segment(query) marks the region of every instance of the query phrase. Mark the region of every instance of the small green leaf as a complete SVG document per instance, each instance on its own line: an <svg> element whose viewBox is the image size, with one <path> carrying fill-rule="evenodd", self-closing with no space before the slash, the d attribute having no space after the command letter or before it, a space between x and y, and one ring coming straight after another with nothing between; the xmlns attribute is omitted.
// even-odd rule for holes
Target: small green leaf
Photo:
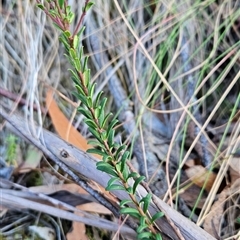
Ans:
<svg viewBox="0 0 240 240"><path fill-rule="evenodd" d="M67 19L68 17L68 22L71 23L72 23L72 22L74 18L75 14L71 12L71 13L68 14Z"/></svg>
<svg viewBox="0 0 240 240"><path fill-rule="evenodd" d="M140 221L140 225L144 225L146 222L146 216L141 216Z"/></svg>
<svg viewBox="0 0 240 240"><path fill-rule="evenodd" d="M112 161L112 157L108 155L104 156L102 160L105 162L111 162Z"/></svg>
<svg viewBox="0 0 240 240"><path fill-rule="evenodd" d="M54 17L54 18L58 16L59 18L59 13L55 10L57 9L49 9L48 11L50 15Z"/></svg>
<svg viewBox="0 0 240 240"><path fill-rule="evenodd" d="M76 92L73 92L73 96L74 94L76 98L80 100L83 104L87 106L87 100L85 96Z"/></svg>
<svg viewBox="0 0 240 240"><path fill-rule="evenodd" d="M84 85L87 86L89 85L90 79L90 69L88 69L84 71L83 75ZM92 95L88 96L91 97L91 96ZM84 67L83 68L84 70Z"/></svg>
<svg viewBox="0 0 240 240"><path fill-rule="evenodd" d="M76 34L73 39L73 48L76 49L78 48L79 40L79 38Z"/></svg>
<svg viewBox="0 0 240 240"><path fill-rule="evenodd" d="M95 116L98 120L100 113L100 106L94 109L94 111Z"/></svg>
<svg viewBox="0 0 240 240"><path fill-rule="evenodd" d="M71 34L69 30L67 30L63 32L64 36L67 38L68 38L72 35Z"/></svg>
<svg viewBox="0 0 240 240"><path fill-rule="evenodd" d="M130 153L129 151L125 151L122 156L120 162L121 160L121 166L122 166L121 170L123 170L123 169L126 164L127 159L128 161L128 155L129 157Z"/></svg>
<svg viewBox="0 0 240 240"><path fill-rule="evenodd" d="M120 180L119 177L112 177L108 182L107 186L110 186L115 182Z"/></svg>
<svg viewBox="0 0 240 240"><path fill-rule="evenodd" d="M89 128L89 130L92 134L93 136L97 138L100 143L104 143L103 142L99 134L95 129Z"/></svg>
<svg viewBox="0 0 240 240"><path fill-rule="evenodd" d="M70 48L69 51L70 57L74 60L77 58L75 50L72 48Z"/></svg>
<svg viewBox="0 0 240 240"><path fill-rule="evenodd" d="M67 6L66 9L66 14L68 15L71 11L71 6Z"/></svg>
<svg viewBox="0 0 240 240"><path fill-rule="evenodd" d="M82 87L78 84L80 84L79 78L75 70L69 69L68 70L70 71L74 78L74 83L75 81L76 85Z"/></svg>
<svg viewBox="0 0 240 240"><path fill-rule="evenodd" d="M143 232L144 229L148 228L148 225L146 224L142 224L144 225L140 225L137 229L137 233L139 233Z"/></svg>
<svg viewBox="0 0 240 240"><path fill-rule="evenodd" d="M126 189L129 194L133 194L133 188L131 187L129 187Z"/></svg>
<svg viewBox="0 0 240 240"><path fill-rule="evenodd" d="M102 123L103 123L105 115L105 107L107 100L107 98L103 98L100 103L100 108L101 106L100 111L100 112L99 119L102 119L100 120L101 122Z"/></svg>
<svg viewBox="0 0 240 240"><path fill-rule="evenodd" d="M77 49L77 53L79 57L80 61L82 59L83 51L83 46L82 46Z"/></svg>
<svg viewBox="0 0 240 240"><path fill-rule="evenodd" d="M89 149L87 149L87 153L96 154L102 156L104 156L106 153L101 150L93 148Z"/></svg>
<svg viewBox="0 0 240 240"><path fill-rule="evenodd" d="M128 176L128 179L131 178L135 179L136 178L140 175L139 174L135 172L131 172Z"/></svg>
<svg viewBox="0 0 240 240"><path fill-rule="evenodd" d="M108 120L111 115L112 117L112 113L111 112L107 114L102 122L103 123L100 123L101 128L104 128L106 124L106 123Z"/></svg>
<svg viewBox="0 0 240 240"><path fill-rule="evenodd" d="M129 151L125 151L122 156L121 159L122 162L126 162L126 161L128 158L130 154L130 152Z"/></svg>
<svg viewBox="0 0 240 240"><path fill-rule="evenodd" d="M89 96L86 97L87 99L86 98L87 102L87 106L90 108L92 108L93 104L92 102L92 98Z"/></svg>
<svg viewBox="0 0 240 240"><path fill-rule="evenodd" d="M81 63L79 59L75 58L74 61L74 65L75 69L79 72L81 71Z"/></svg>
<svg viewBox="0 0 240 240"><path fill-rule="evenodd" d="M77 34L79 36L79 38L85 29L85 26L83 26L83 28L82 26Z"/></svg>
<svg viewBox="0 0 240 240"><path fill-rule="evenodd" d="M110 175L115 176L113 177L118 177L118 176L114 169L110 164L106 162L100 161L101 162L97 162L97 169L107 173Z"/></svg>
<svg viewBox="0 0 240 240"><path fill-rule="evenodd" d="M128 179L129 174L129 170L127 165L124 165L123 169L122 170L122 174L125 181L129 180Z"/></svg>
<svg viewBox="0 0 240 240"><path fill-rule="evenodd" d="M99 120L100 126L101 128L105 128L105 126L107 122L107 120L108 120L111 115L112 117L112 113L108 113L103 120L102 118L100 122Z"/></svg>
<svg viewBox="0 0 240 240"><path fill-rule="evenodd" d="M86 12L95 4L93 2L88 2L86 6L85 5L85 10Z"/></svg>
<svg viewBox="0 0 240 240"><path fill-rule="evenodd" d="M118 176L115 171L109 168L105 168L104 166L101 166L97 167L97 169L110 175L116 177Z"/></svg>
<svg viewBox="0 0 240 240"><path fill-rule="evenodd" d="M89 86L89 93L92 99L93 99L93 96L95 91L96 83L92 83L94 84L89 84L90 88Z"/></svg>
<svg viewBox="0 0 240 240"><path fill-rule="evenodd" d="M101 148L104 148L104 145L100 143L96 140L88 140L87 144L88 142L88 144L93 146L97 146Z"/></svg>
<svg viewBox="0 0 240 240"><path fill-rule="evenodd" d="M116 158L117 160L119 156L119 155L122 151L126 149L126 145L121 145L117 150L115 154Z"/></svg>
<svg viewBox="0 0 240 240"><path fill-rule="evenodd" d="M110 147L112 147L114 143L115 131L116 130L111 130L108 137L108 143Z"/></svg>
<svg viewBox="0 0 240 240"><path fill-rule="evenodd" d="M139 183L145 179L145 177L143 176L141 176L135 180L133 187L133 194L135 194L136 190L137 187Z"/></svg>
<svg viewBox="0 0 240 240"><path fill-rule="evenodd" d="M133 208L122 208L120 211L121 214L128 214L134 217L138 218L142 217L141 216L137 210Z"/></svg>
<svg viewBox="0 0 240 240"><path fill-rule="evenodd" d="M99 117L98 118L100 126L102 126L105 116L105 111L101 109L101 106L100 108Z"/></svg>
<svg viewBox="0 0 240 240"><path fill-rule="evenodd" d="M101 101L100 104L102 112L104 110L106 105L107 99L105 96Z"/></svg>
<svg viewBox="0 0 240 240"><path fill-rule="evenodd" d="M61 9L63 8L64 4L64 0L58 0L58 3Z"/></svg>
<svg viewBox="0 0 240 240"><path fill-rule="evenodd" d="M113 128L118 122L118 120L117 119L113 119L113 121L112 119L108 127L107 132L107 136L108 136L110 131L112 130L110 129L114 129Z"/></svg>
<svg viewBox="0 0 240 240"><path fill-rule="evenodd" d="M103 93L103 91L100 91L97 95L94 105L94 109L95 108L99 107L99 103L102 95Z"/></svg>
<svg viewBox="0 0 240 240"><path fill-rule="evenodd" d="M60 37L59 36L59 41L62 42L67 52L68 52L70 47L69 43L66 39L66 38L62 33Z"/></svg>
<svg viewBox="0 0 240 240"><path fill-rule="evenodd" d="M156 233L155 235L155 239L158 240L162 240L162 237L160 233Z"/></svg>
<svg viewBox="0 0 240 240"><path fill-rule="evenodd" d="M46 9L45 8L43 4L37 4L37 7L41 9L42 10Z"/></svg>
<svg viewBox="0 0 240 240"><path fill-rule="evenodd" d="M110 186L106 187L106 190L109 191L117 190L121 190L125 191L125 188L121 185L117 184L113 184Z"/></svg>
<svg viewBox="0 0 240 240"><path fill-rule="evenodd" d="M85 95L85 94L81 86L79 85L75 85L75 87L77 90L79 94L84 95Z"/></svg>
<svg viewBox="0 0 240 240"><path fill-rule="evenodd" d="M53 22L53 26L54 25L56 29L60 30L62 33L64 29L63 29L57 24Z"/></svg>
<svg viewBox="0 0 240 240"><path fill-rule="evenodd" d="M93 128L97 128L97 126L95 122L91 119L85 119L84 121L88 126Z"/></svg>
<svg viewBox="0 0 240 240"><path fill-rule="evenodd" d="M84 72L90 69L87 68L88 57L85 57L84 59L83 70Z"/></svg>
<svg viewBox="0 0 240 240"><path fill-rule="evenodd" d="M151 221L152 223L156 221L158 219L164 216L164 213L162 212L158 212L152 216Z"/></svg>
<svg viewBox="0 0 240 240"><path fill-rule="evenodd" d="M154 240L154 234L150 232L143 232L139 234L138 235L138 239L152 239L153 238Z"/></svg>
<svg viewBox="0 0 240 240"><path fill-rule="evenodd" d="M126 204L133 203L132 200L126 199L124 201L123 199L120 203L120 207L123 208Z"/></svg>
<svg viewBox="0 0 240 240"><path fill-rule="evenodd" d="M120 164L116 164L115 167L115 168L119 173L120 171Z"/></svg>
<svg viewBox="0 0 240 240"><path fill-rule="evenodd" d="M80 107L77 108L77 111L84 115L86 118L91 118L91 115L88 110L80 106Z"/></svg>
<svg viewBox="0 0 240 240"><path fill-rule="evenodd" d="M145 197L140 200L140 203L143 202L143 209L144 213L146 213L148 209L150 202L151 204L151 199L152 195L148 193Z"/></svg>

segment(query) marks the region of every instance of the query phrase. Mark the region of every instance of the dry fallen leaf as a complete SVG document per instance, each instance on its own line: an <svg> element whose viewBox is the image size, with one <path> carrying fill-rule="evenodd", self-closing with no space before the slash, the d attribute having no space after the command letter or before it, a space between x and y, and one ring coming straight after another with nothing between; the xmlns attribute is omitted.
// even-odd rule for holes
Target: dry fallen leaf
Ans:
<svg viewBox="0 0 240 240"><path fill-rule="evenodd" d="M195 165L190 168L186 169L186 174L193 183L200 187L202 187L204 186L206 191L210 191L216 178L216 174L212 172L209 172L207 169L200 165ZM207 183L206 181L207 179ZM204 185L205 183L205 186Z"/></svg>
<svg viewBox="0 0 240 240"><path fill-rule="evenodd" d="M213 204L210 211L206 216L203 225L204 230L216 237L219 238L221 230L221 226L223 214L226 214L227 210L225 208L225 204L230 195L232 199L235 194L237 200L238 199L240 186L240 179L238 179L229 187L225 187L225 188L218 196L218 197L217 201ZM234 206L237 206L237 202L236 200L236 205ZM232 207L229 208L232 209Z"/></svg>
<svg viewBox="0 0 240 240"><path fill-rule="evenodd" d="M50 116L55 129L60 136L62 138L80 149L85 151L90 148L91 148L91 146L87 144L87 140L72 126L69 127L69 121L60 110L58 106L53 98L53 90L51 89L50 88L47 92L46 98L46 102L49 113ZM68 135L66 134L69 133Z"/></svg>

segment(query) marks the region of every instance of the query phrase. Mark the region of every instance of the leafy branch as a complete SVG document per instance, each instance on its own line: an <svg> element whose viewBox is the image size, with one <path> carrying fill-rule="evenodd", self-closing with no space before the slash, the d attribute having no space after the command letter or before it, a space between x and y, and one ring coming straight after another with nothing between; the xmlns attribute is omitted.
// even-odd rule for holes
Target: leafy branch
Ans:
<svg viewBox="0 0 240 240"><path fill-rule="evenodd" d="M54 24L61 32L59 39L63 44L66 51L65 55L72 67L71 72L73 81L77 91L73 94L82 102L77 111L85 116L85 122L88 126L89 130L96 139L89 142L97 148L90 149L86 152L97 154L102 156L102 161L97 163L97 169L107 173L112 176L106 188L107 191L122 190L127 192L130 198L126 200L122 200L120 204L121 210L121 214L127 214L139 220L139 226L137 230L139 239L161 239L161 236L154 226L154 222L159 218L163 216L163 212L157 212L154 216L150 216L148 212L148 208L151 201L152 195L148 194L139 200L136 194L137 186L146 178L135 172L131 172L127 164L130 153L126 150L128 146L118 144L114 141L115 133L114 128L119 121L112 117L112 113L105 113L105 107L108 99L102 97L103 92L99 92L95 101L93 96L95 92L96 83L91 82L90 77L90 70L87 65L88 58L83 56L83 47L81 44L81 36L84 30L82 24L84 17L93 4L90 0L86 0L79 20L72 34L68 29L74 18L74 14L71 10L71 7L67 5L67 1L61 0L46 0L44 4L37 0L38 7L44 11L46 15L50 17Z"/></svg>

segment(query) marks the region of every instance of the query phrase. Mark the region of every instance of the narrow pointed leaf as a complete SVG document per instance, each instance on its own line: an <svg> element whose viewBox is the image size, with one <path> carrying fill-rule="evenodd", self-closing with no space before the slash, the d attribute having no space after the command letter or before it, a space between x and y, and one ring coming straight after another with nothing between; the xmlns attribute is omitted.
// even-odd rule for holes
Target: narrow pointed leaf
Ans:
<svg viewBox="0 0 240 240"><path fill-rule="evenodd" d="M124 201L123 199L120 203L120 207L122 208L127 204L132 203L133 204L132 200L126 199Z"/></svg>
<svg viewBox="0 0 240 240"><path fill-rule="evenodd" d="M87 65L88 57L85 57L84 60L83 68L83 72L87 71L88 70Z"/></svg>
<svg viewBox="0 0 240 240"><path fill-rule="evenodd" d="M78 84L79 86L80 82L79 78L77 74L74 70L70 69L68 69L71 73L76 81L75 82L77 86Z"/></svg>
<svg viewBox="0 0 240 240"><path fill-rule="evenodd" d="M155 239L158 240L162 240L162 237L160 233L156 233L155 235Z"/></svg>
<svg viewBox="0 0 240 240"><path fill-rule="evenodd" d="M120 190L125 191L125 189L122 185L116 184L112 184L112 185L107 187L106 189L107 191Z"/></svg>
<svg viewBox="0 0 240 240"><path fill-rule="evenodd" d="M95 4L93 2L88 2L86 6L85 5L85 10L86 12Z"/></svg>
<svg viewBox="0 0 240 240"><path fill-rule="evenodd" d="M118 176L113 167L113 165L112 167L109 163L101 161L102 162L97 162L97 169L107 173L115 177L119 177Z"/></svg>
<svg viewBox="0 0 240 240"><path fill-rule="evenodd" d="M97 126L95 122L93 120L89 119L85 119L84 121L89 127L93 128L97 128Z"/></svg>
<svg viewBox="0 0 240 240"><path fill-rule="evenodd" d="M84 105L87 105L87 101L86 97L81 94L77 93L78 92L73 92L73 93L76 97L77 99L81 101Z"/></svg>
<svg viewBox="0 0 240 240"><path fill-rule="evenodd" d="M143 232L139 234L138 235L138 239L152 239L153 236L154 238L154 235L150 232Z"/></svg>
<svg viewBox="0 0 240 240"><path fill-rule="evenodd" d="M37 7L43 10L45 9L44 5L42 4L37 4Z"/></svg>
<svg viewBox="0 0 240 240"><path fill-rule="evenodd" d="M139 174L135 172L131 172L128 176L128 179L131 178L135 179L136 178L140 175Z"/></svg>
<svg viewBox="0 0 240 240"><path fill-rule="evenodd" d="M140 203L143 202L143 209L144 213L146 213L148 209L149 205L150 204L152 195L151 194L147 194L145 197L140 200Z"/></svg>
<svg viewBox="0 0 240 240"><path fill-rule="evenodd" d="M148 228L148 225L146 224L142 224L144 225L140 225L137 229L138 234L139 233L143 232L144 229Z"/></svg>
<svg viewBox="0 0 240 240"><path fill-rule="evenodd" d="M164 216L164 213L162 212L157 212L159 213L154 214L151 219L152 224L154 222L158 219Z"/></svg>
<svg viewBox="0 0 240 240"><path fill-rule="evenodd" d="M88 110L80 106L79 108L78 106L78 110L77 108L78 112L79 112L85 116L87 118L91 118L91 115Z"/></svg>
<svg viewBox="0 0 240 240"><path fill-rule="evenodd" d="M107 186L110 186L115 182L120 180L119 177L112 177L108 182Z"/></svg>
<svg viewBox="0 0 240 240"><path fill-rule="evenodd" d="M126 145L121 145L117 150L115 154L116 158L117 160L119 156L119 155L122 151L126 149Z"/></svg>
<svg viewBox="0 0 240 240"><path fill-rule="evenodd" d="M138 218L142 217L141 216L137 210L133 208L123 208L120 210L121 214L128 214L134 217Z"/></svg>
<svg viewBox="0 0 240 240"><path fill-rule="evenodd" d="M104 119L100 124L101 128L105 128L106 123L108 120L111 115L112 117L112 113L108 113L105 117Z"/></svg>
<svg viewBox="0 0 240 240"><path fill-rule="evenodd" d="M81 28L77 34L79 36L79 38L85 29L85 26L81 27Z"/></svg>
<svg viewBox="0 0 240 240"><path fill-rule="evenodd" d="M58 3L61 9L63 8L64 4L64 0L58 0Z"/></svg>
<svg viewBox="0 0 240 240"><path fill-rule="evenodd" d="M133 187L133 194L135 194L136 190L137 187L139 183L145 179L145 177L143 176L141 176L135 180Z"/></svg>
<svg viewBox="0 0 240 240"><path fill-rule="evenodd" d="M98 107L99 105L100 100L103 93L103 91L102 91L98 93L94 104L94 108Z"/></svg>
<svg viewBox="0 0 240 240"><path fill-rule="evenodd" d="M115 131L116 130L111 130L108 137L108 143L110 147L112 147L114 143Z"/></svg>
<svg viewBox="0 0 240 240"><path fill-rule="evenodd" d="M122 174L125 181L129 180L128 179L129 174L129 170L127 165L125 165L122 170Z"/></svg>

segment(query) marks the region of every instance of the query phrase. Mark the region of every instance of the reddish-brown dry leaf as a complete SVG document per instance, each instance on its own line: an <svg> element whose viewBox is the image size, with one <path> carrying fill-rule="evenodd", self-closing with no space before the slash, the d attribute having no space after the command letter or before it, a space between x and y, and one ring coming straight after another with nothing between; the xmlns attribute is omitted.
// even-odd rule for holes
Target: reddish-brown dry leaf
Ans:
<svg viewBox="0 0 240 240"><path fill-rule="evenodd" d="M213 184L216 178L216 174L212 172L207 172L209 171L202 166L200 165L195 165L190 168L186 169L186 174L193 183L200 187L204 187L203 186L206 188L204 189L209 192L210 191ZM204 186L205 183L207 184ZM207 183L206 180L206 178L207 179Z"/></svg>
<svg viewBox="0 0 240 240"><path fill-rule="evenodd" d="M89 239L86 234L86 229L85 224L84 224L80 222L73 222L72 227L72 231L68 233L67 234L66 236L67 240L77 240L75 239L84 240L89 240ZM80 209L80 208L78 205L76 208ZM80 214L76 212L75 212L75 214Z"/></svg>
<svg viewBox="0 0 240 240"><path fill-rule="evenodd" d="M50 116L55 129L61 138L62 138L73 145L84 151L85 151L93 146L87 144L87 140L72 126L69 127L69 121L61 111L53 98L53 91L54 90L50 89L47 91L46 98L46 102L49 113ZM97 155L93 155L99 159L101 158ZM66 134L69 133L68 135Z"/></svg>

